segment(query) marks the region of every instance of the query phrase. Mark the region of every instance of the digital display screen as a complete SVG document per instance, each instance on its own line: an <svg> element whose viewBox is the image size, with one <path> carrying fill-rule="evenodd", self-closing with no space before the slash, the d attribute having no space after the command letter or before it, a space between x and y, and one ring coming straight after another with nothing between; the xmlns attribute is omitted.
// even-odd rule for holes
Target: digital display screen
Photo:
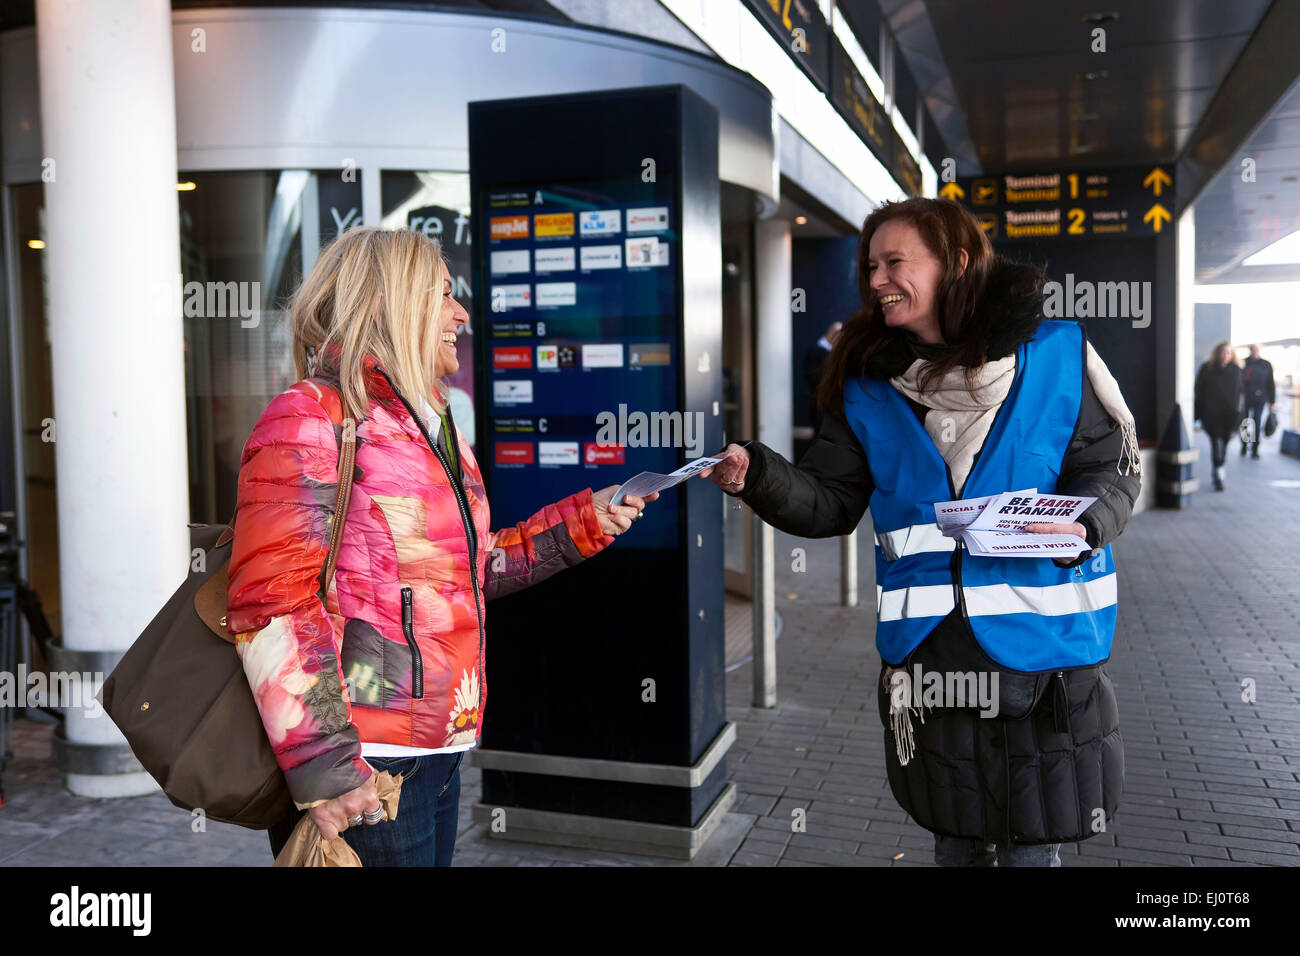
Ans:
<svg viewBox="0 0 1300 956"><path fill-rule="evenodd" d="M677 408L680 341L678 331L680 224L672 182L629 179L481 187L476 242L486 300L477 332L485 386L486 434L480 437L479 457L486 465L496 527L521 521L543 506L588 486L595 490L619 484L640 471L671 472L698 449L703 422ZM650 507L619 547L674 548L678 545L678 512L673 507Z"/></svg>

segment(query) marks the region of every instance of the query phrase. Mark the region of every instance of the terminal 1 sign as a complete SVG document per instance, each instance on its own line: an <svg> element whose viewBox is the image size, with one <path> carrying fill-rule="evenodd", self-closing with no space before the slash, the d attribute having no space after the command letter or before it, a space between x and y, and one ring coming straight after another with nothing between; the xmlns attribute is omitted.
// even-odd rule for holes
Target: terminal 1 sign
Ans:
<svg viewBox="0 0 1300 956"><path fill-rule="evenodd" d="M1168 168L1156 166L1087 170L1059 170L1009 173L993 176L958 178L940 185L939 196L964 204L976 215L990 241L1083 237L1145 237L1157 235L1170 226L1173 216L1173 177Z"/></svg>

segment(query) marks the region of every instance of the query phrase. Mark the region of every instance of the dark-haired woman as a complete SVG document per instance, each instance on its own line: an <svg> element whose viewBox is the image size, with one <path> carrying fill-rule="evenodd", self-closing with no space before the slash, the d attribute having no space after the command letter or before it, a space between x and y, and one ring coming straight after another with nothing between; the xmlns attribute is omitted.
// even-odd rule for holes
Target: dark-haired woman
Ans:
<svg viewBox="0 0 1300 956"><path fill-rule="evenodd" d="M1240 427L1243 419L1241 407L1243 384L1242 369L1237 365L1232 345L1225 340L1215 346L1206 362L1198 370L1194 387L1194 419L1201 422L1203 429L1211 440L1213 488L1217 491L1224 491L1224 485L1227 444Z"/></svg>
<svg viewBox="0 0 1300 956"><path fill-rule="evenodd" d="M934 833L939 865L1059 866L1058 845L1088 838L1110 825L1122 789L1123 755L1114 693L1105 671L1116 619L1116 571L1109 545L1128 521L1141 485L1133 420L1114 380L1075 322L1042 320L1042 272L996 258L973 215L947 200L913 199L880 207L864 222L857 253L862 310L843 325L818 392L826 420L797 467L756 440L726 448L726 460L705 474L778 529L809 538L853 532L869 506L876 534L877 644L883 667L876 694L886 738L887 772L894 795L913 819ZM1030 488L1099 498L1076 522L1029 524L1028 531L1077 535L1087 547L1076 559L974 557L935 527L934 503ZM946 700L932 709L898 690L920 673L985 678L990 701Z"/></svg>

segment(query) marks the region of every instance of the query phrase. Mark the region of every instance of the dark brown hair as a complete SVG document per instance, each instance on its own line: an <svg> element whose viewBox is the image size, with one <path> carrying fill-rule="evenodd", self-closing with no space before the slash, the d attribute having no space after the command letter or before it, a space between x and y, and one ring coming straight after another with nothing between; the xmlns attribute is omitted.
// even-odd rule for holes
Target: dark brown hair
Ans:
<svg viewBox="0 0 1300 956"><path fill-rule="evenodd" d="M858 287L863 308L845 322L828 360L815 399L827 411L839 411L846 379L866 375L872 357L891 347L906 346L905 337L915 338L913 333L886 325L880 303L871 288L868 268L872 235L888 221L903 220L916 228L927 248L939 259L945 269L935 296L938 325L946 347L933 359L922 388L956 366L966 366L970 374L985 361L989 340L989 324L970 321L994 261L993 249L974 215L951 200L918 197L896 202L885 202L864 220L857 248ZM962 272L960 250L966 250L969 262Z"/></svg>

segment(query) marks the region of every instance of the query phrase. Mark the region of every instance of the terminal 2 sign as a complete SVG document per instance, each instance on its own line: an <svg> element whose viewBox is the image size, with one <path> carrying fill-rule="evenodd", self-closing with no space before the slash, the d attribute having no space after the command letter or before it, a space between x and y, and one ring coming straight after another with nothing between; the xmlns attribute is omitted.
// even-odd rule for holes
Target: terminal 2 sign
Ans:
<svg viewBox="0 0 1300 956"><path fill-rule="evenodd" d="M1022 172L995 176L960 178L940 185L939 195L965 205L976 215L990 241L1082 237L1147 237L1160 234L1172 221L1173 176L1164 166L1073 171Z"/></svg>

